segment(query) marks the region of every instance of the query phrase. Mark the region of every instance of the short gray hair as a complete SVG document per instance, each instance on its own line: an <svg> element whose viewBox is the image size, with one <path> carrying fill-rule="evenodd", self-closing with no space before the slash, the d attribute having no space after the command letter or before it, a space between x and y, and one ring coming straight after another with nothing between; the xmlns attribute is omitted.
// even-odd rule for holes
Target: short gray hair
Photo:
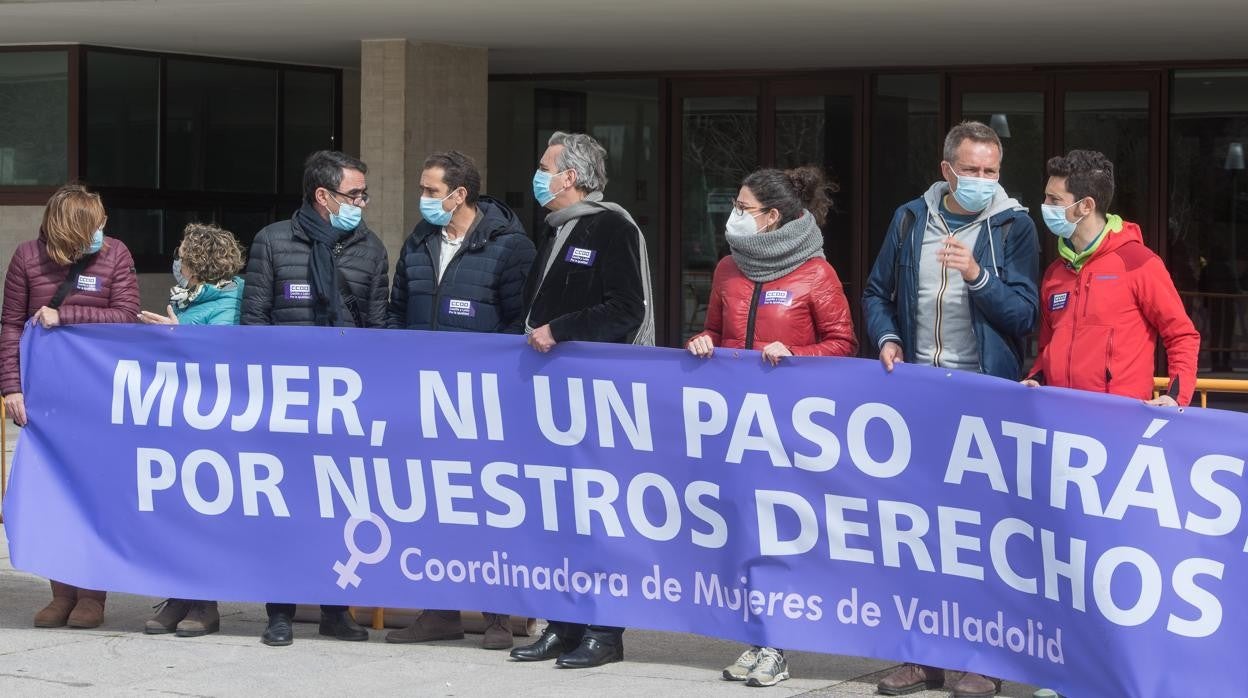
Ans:
<svg viewBox="0 0 1248 698"><path fill-rule="evenodd" d="M951 129L945 139L943 151L943 160L952 164L956 161L957 151L963 141L968 140L975 142L991 144L997 146L1003 158L1004 150L997 132L984 123L976 121L963 121Z"/></svg>
<svg viewBox="0 0 1248 698"><path fill-rule="evenodd" d="M599 142L587 134L571 133L556 131L548 141L548 146L561 145L563 149L555 162L559 171L572 170L576 172L576 188L584 193L600 192L604 190L607 184L606 163L607 152Z"/></svg>

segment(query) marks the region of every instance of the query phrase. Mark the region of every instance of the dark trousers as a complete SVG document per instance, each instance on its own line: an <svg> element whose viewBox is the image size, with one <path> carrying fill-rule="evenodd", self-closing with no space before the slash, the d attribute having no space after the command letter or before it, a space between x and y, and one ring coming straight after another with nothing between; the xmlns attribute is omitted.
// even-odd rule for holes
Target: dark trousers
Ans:
<svg viewBox="0 0 1248 698"><path fill-rule="evenodd" d="M296 608L296 604L276 603L266 603L266 612L269 617L279 614L285 615L289 618L293 618ZM340 614L348 610L348 606L328 605L321 605L321 610L323 614L332 615Z"/></svg>
<svg viewBox="0 0 1248 698"><path fill-rule="evenodd" d="M621 627L592 625L556 621L550 620L548 624L547 630L556 634L561 638L573 642L578 642L584 638L591 637L596 639L603 644L615 646L622 643L622 634L626 628Z"/></svg>

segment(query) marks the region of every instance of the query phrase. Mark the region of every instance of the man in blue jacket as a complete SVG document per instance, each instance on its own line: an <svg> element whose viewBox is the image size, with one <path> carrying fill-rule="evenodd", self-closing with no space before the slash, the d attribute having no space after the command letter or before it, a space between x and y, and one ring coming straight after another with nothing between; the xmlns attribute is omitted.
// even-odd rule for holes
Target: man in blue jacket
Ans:
<svg viewBox="0 0 1248 698"><path fill-rule="evenodd" d="M402 329L523 333L524 287L536 250L517 216L504 203L480 193L481 178L475 162L465 154L453 150L432 155L425 161L420 181L422 219L408 237L396 265L387 316L387 327Z"/></svg>
<svg viewBox="0 0 1248 698"><path fill-rule="evenodd" d="M980 122L964 122L952 128L945 140L941 168L943 177L922 196L897 209L864 291L863 302L867 329L887 372L901 361L977 372L1013 380L1020 379L1026 337L1035 329L1038 317L1037 289L1039 250L1035 225L1021 204L1007 195L998 183L1003 152L1000 140L993 130ZM944 669L908 663L879 681L877 689L884 695L901 695L945 685ZM954 698L987 698L997 693L1001 681L968 671L953 687Z"/></svg>
<svg viewBox="0 0 1248 698"><path fill-rule="evenodd" d="M424 163L420 182L422 219L408 237L397 262L387 316L387 328L400 329L508 333L523 333L524 287L536 250L516 215L503 203L480 193L482 179L473 159L455 150L429 156ZM463 639L464 629L459 610L425 610L409 627L388 633L387 643L413 643ZM514 644L507 614L483 613L487 625L481 645L487 649L508 649Z"/></svg>

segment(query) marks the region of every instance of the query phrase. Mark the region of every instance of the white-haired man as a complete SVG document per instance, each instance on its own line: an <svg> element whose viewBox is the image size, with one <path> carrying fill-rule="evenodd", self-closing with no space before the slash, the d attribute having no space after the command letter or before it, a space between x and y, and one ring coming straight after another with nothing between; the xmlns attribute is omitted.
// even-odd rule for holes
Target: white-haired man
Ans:
<svg viewBox="0 0 1248 698"><path fill-rule="evenodd" d="M526 284L527 329L529 343L537 352L549 352L561 341L589 341L654 345L654 323L650 275L644 239L633 219L622 207L602 200L606 182L605 149L589 135L556 132L551 138L532 182L536 201L550 211L540 241L540 250ZM623 660L622 628L551 621L537 643L514 649L510 655L518 661L539 661L557 658L558 667L585 668Z"/></svg>

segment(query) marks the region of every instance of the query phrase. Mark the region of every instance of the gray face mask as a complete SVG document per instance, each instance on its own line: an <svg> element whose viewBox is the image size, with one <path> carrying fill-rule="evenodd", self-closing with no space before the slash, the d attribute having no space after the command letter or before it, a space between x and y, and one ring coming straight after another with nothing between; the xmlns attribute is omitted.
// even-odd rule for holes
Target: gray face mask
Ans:
<svg viewBox="0 0 1248 698"><path fill-rule="evenodd" d="M188 282L182 271L182 264L180 259L175 259L172 265L172 273L175 279L176 284L181 287L186 288L188 287Z"/></svg>

